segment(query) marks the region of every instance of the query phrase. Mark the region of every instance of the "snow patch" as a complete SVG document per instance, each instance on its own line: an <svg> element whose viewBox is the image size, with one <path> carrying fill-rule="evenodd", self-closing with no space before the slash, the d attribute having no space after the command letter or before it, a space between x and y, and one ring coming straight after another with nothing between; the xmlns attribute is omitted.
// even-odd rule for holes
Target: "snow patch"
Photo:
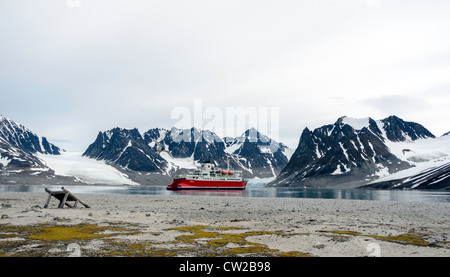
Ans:
<svg viewBox="0 0 450 277"><path fill-rule="evenodd" d="M165 152L161 152L159 155L168 162L168 165L165 171L168 175L171 171L176 171L176 170L181 168L190 169L196 169L199 165L194 159L193 154L189 157L185 158L175 158Z"/></svg>
<svg viewBox="0 0 450 277"><path fill-rule="evenodd" d="M334 175L337 175L342 174L340 167L340 165L337 165L337 166L336 170L332 173L330 174Z"/></svg>
<svg viewBox="0 0 450 277"><path fill-rule="evenodd" d="M259 145L261 146L258 146L260 153L269 154L273 154L272 150L271 150L270 146L265 146Z"/></svg>
<svg viewBox="0 0 450 277"><path fill-rule="evenodd" d="M344 155L345 155L347 161L350 162L349 157L347 151L344 147L342 143L340 141L339 144L342 150Z"/></svg>
<svg viewBox="0 0 450 277"><path fill-rule="evenodd" d="M76 178L83 182L90 184L98 184L121 185L125 184L130 185L139 185L139 184L129 179L127 175L119 171L112 166L108 165L102 161L83 157L81 152L64 152L60 155L50 155L38 154L37 156L49 167L54 170L56 175L68 176Z"/></svg>
<svg viewBox="0 0 450 277"><path fill-rule="evenodd" d="M344 174L350 171L352 169L348 168L345 164L338 164L336 170L332 173L330 174L333 175L337 175ZM342 168L344 168L344 171L342 171Z"/></svg>
<svg viewBox="0 0 450 277"><path fill-rule="evenodd" d="M389 175L390 174L389 171L388 167L383 166L379 164L377 164L378 171L375 172L372 176L384 177Z"/></svg>
<svg viewBox="0 0 450 277"><path fill-rule="evenodd" d="M356 130L360 130L364 128L369 126L369 119L371 118L360 118L362 119L357 118L353 118L345 116L344 118L343 116L342 122L343 124L347 124Z"/></svg>
<svg viewBox="0 0 450 277"><path fill-rule="evenodd" d="M443 158L434 160L426 162L419 163L415 165L411 168L407 169L391 174L390 174L383 176L375 181L371 183L378 182L388 181L402 179L412 176L414 176L423 172L429 170L433 168L438 167L450 162L450 157L445 157Z"/></svg>
<svg viewBox="0 0 450 277"><path fill-rule="evenodd" d="M240 143L235 143L231 145L225 149L225 152L229 154L232 154L241 147L242 144Z"/></svg>
<svg viewBox="0 0 450 277"><path fill-rule="evenodd" d="M448 136L443 137L422 139L414 141L396 142L386 141L386 145L390 148L391 152L399 158L405 161L416 165L423 162L426 162L450 156L450 137Z"/></svg>
<svg viewBox="0 0 450 277"><path fill-rule="evenodd" d="M5 167L9 164L11 160L6 157L4 157L0 156L0 164L4 165L2 166Z"/></svg>

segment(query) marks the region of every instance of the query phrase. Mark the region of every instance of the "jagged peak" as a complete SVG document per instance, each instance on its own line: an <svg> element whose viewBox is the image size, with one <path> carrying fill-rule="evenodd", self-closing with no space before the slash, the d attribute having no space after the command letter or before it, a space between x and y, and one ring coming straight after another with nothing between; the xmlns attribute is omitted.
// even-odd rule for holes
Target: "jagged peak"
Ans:
<svg viewBox="0 0 450 277"><path fill-rule="evenodd" d="M383 128L387 133L387 138L392 141L404 141L406 136L410 140L414 140L426 138L436 138L430 131L420 124L415 122L409 122L402 119L394 115L392 115L380 121L384 124Z"/></svg>
<svg viewBox="0 0 450 277"><path fill-rule="evenodd" d="M209 143L218 142L223 142L223 140L218 136L213 131L204 129L200 129L196 127L192 127L189 129L182 129L174 127L172 127L169 132L170 136L173 141L180 142L200 142L205 141Z"/></svg>
<svg viewBox="0 0 450 277"><path fill-rule="evenodd" d="M33 133L30 130L23 125L18 123L15 121L5 116L1 115L0 116L0 124L4 126L7 124L14 127L19 129L23 131L27 131Z"/></svg>
<svg viewBox="0 0 450 277"><path fill-rule="evenodd" d="M99 135L106 136L109 140L113 135L127 136L127 137L131 135L131 136L135 137L142 138L142 136L138 129L139 128L129 128L131 129L125 128L116 127L109 130L107 130L103 132L99 132Z"/></svg>
<svg viewBox="0 0 450 277"><path fill-rule="evenodd" d="M23 125L5 116L1 115L0 118L0 136L3 137L2 141L8 141L12 146L17 147L28 152L32 153L39 152L45 154L54 154L58 155L63 150L51 143L44 137L39 136L35 133Z"/></svg>
<svg viewBox="0 0 450 277"><path fill-rule="evenodd" d="M259 130L253 127L252 127L243 132L243 134L237 138L241 140L246 139L251 142L258 142L269 143L273 142L278 143L273 139L263 133Z"/></svg>
<svg viewBox="0 0 450 277"><path fill-rule="evenodd" d="M435 136L419 123L405 121L396 115L392 115L380 120L375 120L371 117L357 118L346 116L339 117L335 123L331 125L325 125L314 130L321 130L322 132L326 132L330 135L339 130L343 127L348 125L356 131L360 131L366 128L379 136L387 136L387 139L394 141L402 141L404 136L411 136L407 139L415 140L419 138L434 138ZM333 127L330 132L329 127Z"/></svg>
<svg viewBox="0 0 450 277"><path fill-rule="evenodd" d="M402 121L404 120L395 115L391 115L387 117L383 120L397 120L395 121L399 120Z"/></svg>

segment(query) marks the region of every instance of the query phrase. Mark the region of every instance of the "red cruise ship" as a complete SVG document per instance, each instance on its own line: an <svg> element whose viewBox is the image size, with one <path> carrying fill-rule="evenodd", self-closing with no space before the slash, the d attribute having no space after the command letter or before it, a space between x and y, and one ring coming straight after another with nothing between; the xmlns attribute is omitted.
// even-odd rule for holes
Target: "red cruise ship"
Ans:
<svg viewBox="0 0 450 277"><path fill-rule="evenodd" d="M241 190L245 189L248 180L244 180L242 175L242 171L232 171L228 170L216 169L214 165L206 161L200 168L186 174L176 177L171 184L167 186L167 190L194 189L226 189Z"/></svg>

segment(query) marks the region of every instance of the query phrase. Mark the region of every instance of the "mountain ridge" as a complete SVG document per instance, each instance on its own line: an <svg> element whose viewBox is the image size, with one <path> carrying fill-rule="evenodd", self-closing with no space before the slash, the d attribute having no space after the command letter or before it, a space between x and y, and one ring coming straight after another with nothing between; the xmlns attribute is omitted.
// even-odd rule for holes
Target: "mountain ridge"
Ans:
<svg viewBox="0 0 450 277"><path fill-rule="evenodd" d="M347 187L352 188L364 185L382 176L395 173L415 166L413 162L402 158L399 153L410 150L405 148L400 152L394 146L410 144L420 140L435 139L434 135L419 123L405 121L394 115L381 120L375 120L371 118L355 119L344 116L339 118L335 123L322 126L311 131L307 127L303 131L298 146L288 163L275 180L268 184L268 186L294 186L317 187Z"/></svg>
<svg viewBox="0 0 450 277"><path fill-rule="evenodd" d="M99 133L96 140L88 147L83 156L106 161L120 166L124 169L128 169L136 171L156 172L173 176L180 170L194 168L205 161L209 161L219 167L230 167L236 170L242 170L248 179L255 177L261 178L274 177L278 174L288 161L284 153L287 148L284 144L277 142L262 134L252 127L237 138L221 138L211 131L198 129L194 127L187 129L180 129L173 127L171 129L153 128L141 134L136 128L132 130L117 128ZM134 141L113 140L112 130L120 136L128 137L130 132L134 133ZM122 156L128 148L135 149L124 164ZM129 161L133 160L140 160L135 167L131 169ZM138 165L154 164L159 166L145 168Z"/></svg>
<svg viewBox="0 0 450 277"><path fill-rule="evenodd" d="M45 137L41 137L37 135L29 129L0 114L0 169L6 170L7 169L20 169L45 168L45 166L34 154L39 153L53 155L60 155L61 149L48 141Z"/></svg>
<svg viewBox="0 0 450 277"><path fill-rule="evenodd" d="M6 183L49 184L63 184L91 183L96 181L118 184L162 184L168 182L177 174L195 168L202 162L209 161L220 167L229 166L235 170L242 170L246 178L276 178L266 186L302 186L307 187L407 189L448 189L450 185L450 131L437 138L421 124L406 121L393 115L380 120L375 120L370 117L357 119L345 116L338 118L335 122L314 129L304 128L295 151L252 128L248 129L239 136L221 138L211 131L194 128L186 129L170 128L154 128L142 133L136 128L126 129L117 127L97 134L95 141L84 151L83 157L77 158L79 173L83 164L107 171L107 174L98 174L96 178L91 178L88 168L83 168L83 179L72 173L70 156L64 156L60 165L57 157L66 152L44 138L40 137L24 126L4 116L0 116L0 182ZM52 169L53 165L58 168L59 175ZM100 163L85 162L91 159Z"/></svg>

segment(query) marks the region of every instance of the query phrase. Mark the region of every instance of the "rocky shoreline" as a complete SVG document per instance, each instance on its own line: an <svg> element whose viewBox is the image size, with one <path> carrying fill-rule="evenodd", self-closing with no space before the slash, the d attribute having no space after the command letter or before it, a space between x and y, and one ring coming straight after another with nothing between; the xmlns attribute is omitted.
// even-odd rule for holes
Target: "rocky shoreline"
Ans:
<svg viewBox="0 0 450 277"><path fill-rule="evenodd" d="M101 194L77 194L79 198L91 207L86 209L81 205L75 209L57 209L58 200L53 199L47 209L43 208L48 195L44 192L0 192L0 256L53 257L79 256L84 257L132 256L219 257L235 256L266 257L308 256L323 257L364 257L371 256L394 257L450 257L450 227L449 223L450 215L449 203L436 203L352 200L281 198L259 198L200 196Z"/></svg>

